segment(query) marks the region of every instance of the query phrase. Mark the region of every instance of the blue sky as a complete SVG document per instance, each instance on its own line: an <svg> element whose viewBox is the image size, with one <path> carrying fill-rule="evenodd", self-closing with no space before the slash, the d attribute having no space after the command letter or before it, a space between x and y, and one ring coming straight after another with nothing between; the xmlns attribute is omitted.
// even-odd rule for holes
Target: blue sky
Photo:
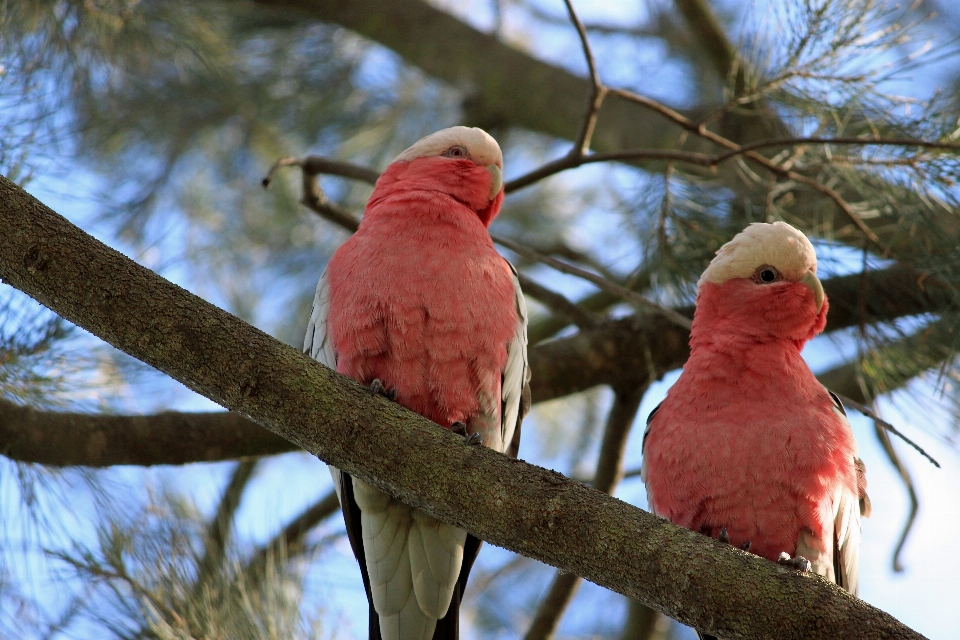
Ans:
<svg viewBox="0 0 960 640"><path fill-rule="evenodd" d="M891 554L908 510L904 488L876 441L871 423L851 410L850 417L867 469L874 515L863 523L860 596L932 639L954 639L960 632L960 557L955 550L960 523L960 453L941 436L950 431L950 416L940 408L944 401L932 379L916 381L911 387L879 402L880 413L907 433L944 465L938 470L897 440L893 442L913 476L922 507L903 556L905 571L895 574L890 568ZM268 460L241 506L237 522L238 538L248 546L268 539L289 518L331 488L322 463L301 453ZM356 564L344 539L323 552L308 577L309 599L339 625L337 637L365 637L366 606ZM594 52L607 82L641 85L647 94L677 105L690 99L670 77L683 71L666 60L666 51L656 42L641 48L638 56L624 57L624 45L613 40L598 42ZM148 470L116 469L105 474L110 486L135 501L145 499L149 489L168 485L187 493L208 513L214 508L231 468L231 463ZM91 197L99 183L95 175L78 171L68 181L41 177L28 187L42 201L112 246L124 250L107 229L92 224L97 211ZM52 609L80 585L64 580L55 562L34 553L9 566ZM605 608L607 618L620 620L623 601L592 585L584 585L561 626L560 637L587 637L596 623L597 606ZM574 240L588 247L603 246L613 256L630 254L634 247L628 241L618 247L610 213L600 208L579 219ZM127 396L126 411L152 411L161 406L184 410L210 409L214 405L172 383L158 385L159 393L148 397ZM580 50L572 30L565 26L540 29L536 34L537 54L581 73L586 67L568 52ZM583 19L632 24L644 15L646 5L640 2L576 2ZM53 542L65 542L67 533L92 541L94 509L91 502L79 501L70 516L63 507L49 507L62 521L63 531L52 535ZM202 295L216 288L178 263L165 264L149 251L130 256L154 268L163 264L162 275ZM628 449L627 468L639 466L643 420L676 378L676 371L652 387L645 398ZM539 405L524 430L527 439L520 454L533 462L566 470L563 461L542 454L530 435L554 407ZM608 168L590 167L552 179L557 187L572 192L587 188L611 173ZM835 362L838 349L850 349L850 344L819 338L804 353L815 372ZM573 297L591 289L580 281L542 269L536 272L540 281ZM487 2L471 2L468 9L449 1L438 3L485 28L493 21ZM633 504L645 508L645 494L640 479L628 479L616 495ZM506 37L517 39L529 35L516 10L506 11ZM508 561L510 553L488 547L481 555L480 568L491 568ZM0 494L0 514L16 513L19 498L9 485ZM922 96L930 92L938 75L919 75L906 87ZM855 268L854 258L837 251L834 263L836 269ZM338 519L332 519L316 536L342 529ZM565 14L561 3L542 3L544 8L558 15ZM526 167L505 167L508 178ZM176 243L176 229L161 242ZM175 248L160 254L177 254ZM600 402L610 400L601 392Z"/></svg>

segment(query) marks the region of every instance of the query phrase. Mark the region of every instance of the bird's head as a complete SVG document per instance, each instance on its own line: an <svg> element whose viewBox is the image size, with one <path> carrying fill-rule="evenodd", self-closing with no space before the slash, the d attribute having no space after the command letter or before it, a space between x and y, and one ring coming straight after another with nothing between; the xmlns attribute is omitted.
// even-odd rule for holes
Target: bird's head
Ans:
<svg viewBox="0 0 960 640"><path fill-rule="evenodd" d="M695 325L701 325L701 331L740 335L761 342L784 339L794 341L798 347L824 329L828 305L822 286L816 275L817 261L813 246L803 233L785 222L753 223L719 249L717 254L699 280Z"/></svg>
<svg viewBox="0 0 960 640"><path fill-rule="evenodd" d="M504 197L502 171L503 161L499 144L482 129L456 126L433 133L421 139L398 156L378 181L376 190L384 195L398 191L421 190L438 192L448 195L475 212L486 227L499 212Z"/></svg>

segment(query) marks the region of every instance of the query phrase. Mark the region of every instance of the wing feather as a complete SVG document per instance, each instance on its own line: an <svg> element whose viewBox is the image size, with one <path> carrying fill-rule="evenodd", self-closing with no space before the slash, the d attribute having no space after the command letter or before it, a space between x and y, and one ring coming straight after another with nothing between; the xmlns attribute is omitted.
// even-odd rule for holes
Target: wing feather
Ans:
<svg viewBox="0 0 960 640"><path fill-rule="evenodd" d="M530 372L527 349L528 345L527 336L528 313L516 269L508 262L511 272L515 295L515 300L518 322L515 332L507 348L508 358L502 375L501 394L501 452L509 452L516 458L518 443L514 441L523 420L530 408Z"/></svg>
<svg viewBox="0 0 960 640"><path fill-rule="evenodd" d="M337 368L337 360L333 345L327 334L327 319L329 308L329 280L325 269L319 280L317 286L311 315L304 340L303 352L334 370Z"/></svg>

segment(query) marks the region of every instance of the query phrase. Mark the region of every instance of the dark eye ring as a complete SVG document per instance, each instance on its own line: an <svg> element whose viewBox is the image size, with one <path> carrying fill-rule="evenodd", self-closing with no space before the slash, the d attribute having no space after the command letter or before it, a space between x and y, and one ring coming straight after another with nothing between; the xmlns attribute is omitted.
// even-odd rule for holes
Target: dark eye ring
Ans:
<svg viewBox="0 0 960 640"><path fill-rule="evenodd" d="M469 159L470 155L467 149L460 145L456 145L451 147L442 153L442 156L455 159Z"/></svg>
<svg viewBox="0 0 960 640"><path fill-rule="evenodd" d="M755 273L753 279L758 284L767 284L775 282L779 279L779 274L775 268L766 265L759 268Z"/></svg>

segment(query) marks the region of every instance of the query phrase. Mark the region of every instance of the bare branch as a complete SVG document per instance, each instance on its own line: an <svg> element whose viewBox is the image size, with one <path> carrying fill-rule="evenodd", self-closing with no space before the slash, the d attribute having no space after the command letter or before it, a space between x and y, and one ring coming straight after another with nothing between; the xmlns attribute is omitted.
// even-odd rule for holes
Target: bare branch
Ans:
<svg viewBox="0 0 960 640"><path fill-rule="evenodd" d="M563 273L574 275L590 282L602 289L629 301L636 302L648 309L668 319L678 326L689 330L691 321L677 312L659 305L645 298L639 294L623 286L587 271L539 253L517 242L498 236L492 236L495 243L499 244L527 258L547 265Z"/></svg>
<svg viewBox="0 0 960 640"><path fill-rule="evenodd" d="M311 155L303 158L281 158L276 161L262 181L263 188L268 188L277 170L282 167L295 166L300 167L304 173L311 176L326 175L332 175L365 182L374 185L379 177L380 173L372 169L350 163L330 159L322 156Z"/></svg>
<svg viewBox="0 0 960 640"><path fill-rule="evenodd" d="M564 296L541 285L522 273L518 273L518 279L524 295L528 295L541 302L551 310L566 317L574 324L582 329L590 329L597 328L603 322L603 318L572 302Z"/></svg>
<svg viewBox="0 0 960 640"><path fill-rule="evenodd" d="M354 233L359 226L359 221L349 212L330 202L320 187L318 176L324 174L337 175L363 181L371 181L375 183L379 174L369 169L360 166L328 159L317 156L309 156L303 159L289 158L277 159L261 182L264 189L268 189L276 172L283 167L296 166L301 169L302 181L302 196L301 203L324 218Z"/></svg>
<svg viewBox="0 0 960 640"><path fill-rule="evenodd" d="M591 92L588 102L587 110L570 153L571 157L581 157L588 154L600 108L608 90L600 81L595 62L586 31L583 24L577 15L571 0L564 0L570 19L577 31L588 67L591 86Z"/></svg>
<svg viewBox="0 0 960 640"><path fill-rule="evenodd" d="M111 415L42 411L0 399L0 454L11 459L53 466L91 466L132 465L147 466L162 464L178 465L193 462L210 462L295 451L297 446L233 412L187 413L167 412L151 415Z"/></svg>
<svg viewBox="0 0 960 640"><path fill-rule="evenodd" d="M875 422L875 433L891 463L897 471L907 491L910 508L908 515L892 557L892 567L894 572L901 572L905 569L900 558L902 552L917 515L919 507L918 499L911 475L893 446L888 435L879 422Z"/></svg>
<svg viewBox="0 0 960 640"><path fill-rule="evenodd" d="M667 522L557 474L505 456L484 447L465 447L460 437L391 402L370 395L365 388L165 280L82 232L6 179L0 177L0 277L83 328L170 375L219 404L246 415L348 473L425 512L499 546L527 555L649 604L680 621L713 634L747 638L768 637L770 628L779 629L784 640L846 637L873 638L918 638L922 637L884 613L823 580L802 575Z"/></svg>
<svg viewBox="0 0 960 640"><path fill-rule="evenodd" d="M864 415L872 419L877 426L886 430L895 435L913 448L935 466L941 469L941 465L921 447L905 435L890 423L884 420L868 406L838 393L834 392L844 405L852 408Z"/></svg>

